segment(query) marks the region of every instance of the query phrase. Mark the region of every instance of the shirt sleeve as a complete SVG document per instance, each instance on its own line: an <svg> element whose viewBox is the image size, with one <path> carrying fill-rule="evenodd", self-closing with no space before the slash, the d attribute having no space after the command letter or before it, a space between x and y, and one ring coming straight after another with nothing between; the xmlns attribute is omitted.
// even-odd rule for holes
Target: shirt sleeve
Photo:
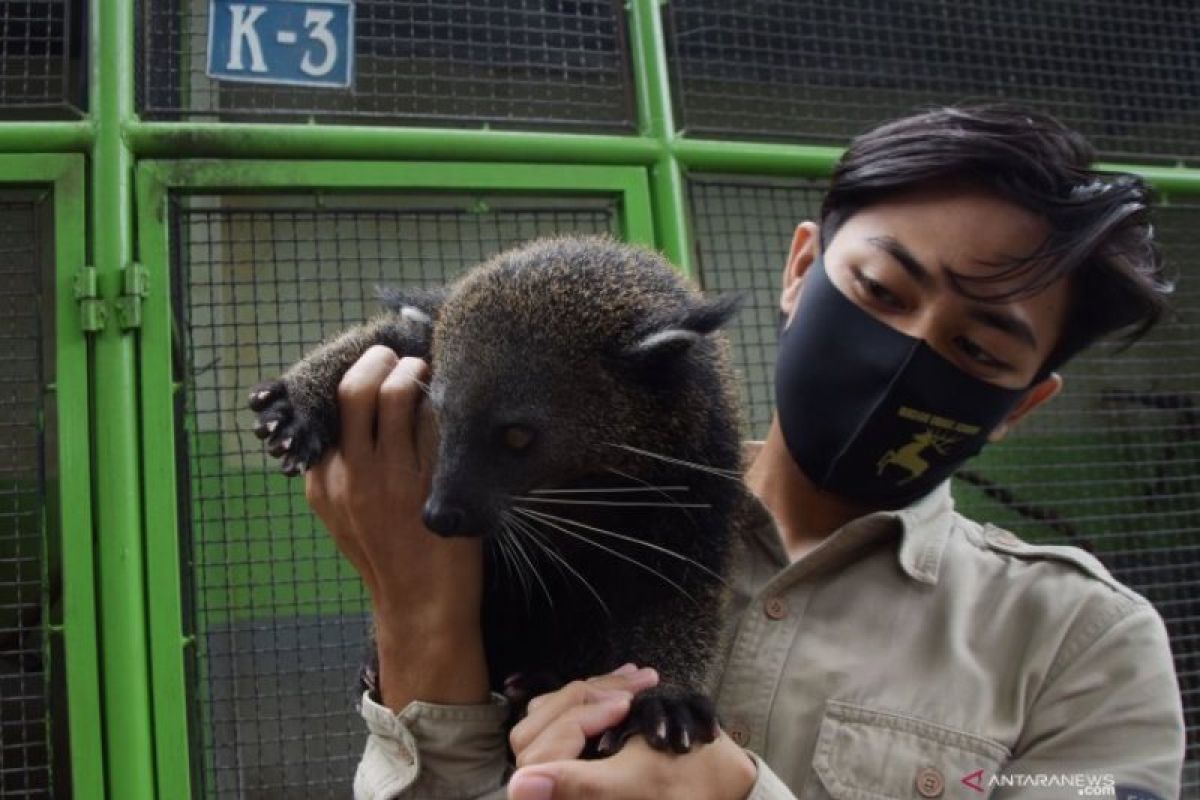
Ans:
<svg viewBox="0 0 1200 800"><path fill-rule="evenodd" d="M752 789L746 800L796 800L795 795L758 755L746 749L746 752L754 762L757 770L756 779Z"/></svg>
<svg viewBox="0 0 1200 800"><path fill-rule="evenodd" d="M506 699L494 694L490 703L478 705L443 705L414 701L397 714L371 699L369 692L363 692L360 709L368 729L368 740L354 779L354 800L503 800L505 783L509 775L504 723L508 710Z"/></svg>
<svg viewBox="0 0 1200 800"><path fill-rule="evenodd" d="M1109 789L1092 793L1124 800L1172 800L1179 796L1184 749L1184 726L1180 696L1165 626L1156 611L1143 600L1116 596L1066 641L1034 704L1012 760L1003 769L994 798L1062 798L1065 780Z"/></svg>

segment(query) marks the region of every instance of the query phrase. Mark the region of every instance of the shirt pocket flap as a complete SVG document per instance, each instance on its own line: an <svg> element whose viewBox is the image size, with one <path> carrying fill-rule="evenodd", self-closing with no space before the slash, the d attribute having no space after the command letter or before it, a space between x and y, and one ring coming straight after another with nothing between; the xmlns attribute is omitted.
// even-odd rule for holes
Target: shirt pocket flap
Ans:
<svg viewBox="0 0 1200 800"><path fill-rule="evenodd" d="M932 798L980 798L986 795L985 781L1011 756L1009 750L998 742L946 726L891 712L880 711L831 699L827 704L814 757L814 771L830 796L838 800L900 800Z"/></svg>

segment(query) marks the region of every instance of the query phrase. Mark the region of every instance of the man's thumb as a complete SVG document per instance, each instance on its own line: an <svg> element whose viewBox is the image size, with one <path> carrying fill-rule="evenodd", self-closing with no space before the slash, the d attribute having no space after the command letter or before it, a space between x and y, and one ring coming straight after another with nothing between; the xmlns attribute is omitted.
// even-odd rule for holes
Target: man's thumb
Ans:
<svg viewBox="0 0 1200 800"><path fill-rule="evenodd" d="M555 771L548 765L540 765L540 767L525 768L517 771L510 780L508 786L508 800L553 800L555 787Z"/></svg>

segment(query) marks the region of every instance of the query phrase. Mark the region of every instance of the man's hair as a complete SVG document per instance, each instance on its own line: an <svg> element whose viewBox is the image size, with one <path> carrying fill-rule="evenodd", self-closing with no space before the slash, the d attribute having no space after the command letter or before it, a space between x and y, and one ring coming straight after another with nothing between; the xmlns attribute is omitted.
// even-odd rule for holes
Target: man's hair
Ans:
<svg viewBox="0 0 1200 800"><path fill-rule="evenodd" d="M1062 334L1038 377L1045 376L1100 337L1125 329L1130 343L1145 333L1166 315L1172 284L1163 274L1162 262L1148 217L1153 192L1137 175L1100 172L1091 168L1095 152L1083 136L1049 116L1005 105L938 109L885 124L854 139L837 166L821 210L822 238L825 245L853 213L895 194L931 184L962 183L987 189L1046 220L1051 232L1032 256L999 263L991 275L970 277L951 272L954 287L970 299L1001 303L1036 293L1065 276L1069 281L1070 302Z"/></svg>

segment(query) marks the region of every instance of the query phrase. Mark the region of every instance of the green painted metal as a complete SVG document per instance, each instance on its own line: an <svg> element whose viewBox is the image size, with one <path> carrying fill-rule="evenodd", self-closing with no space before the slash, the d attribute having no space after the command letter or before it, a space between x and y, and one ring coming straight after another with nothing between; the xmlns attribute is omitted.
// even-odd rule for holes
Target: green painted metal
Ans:
<svg viewBox="0 0 1200 800"><path fill-rule="evenodd" d="M680 137L673 141L672 149L676 157L690 169L698 171L822 178L829 176L843 152L843 148L819 146L710 140L692 140Z"/></svg>
<svg viewBox="0 0 1200 800"><path fill-rule="evenodd" d="M87 152L92 146L94 139L94 131L91 121L80 121L76 122L31 122L7 123L0 125L0 152L9 153L34 153Z"/></svg>
<svg viewBox="0 0 1200 800"><path fill-rule="evenodd" d="M64 638L71 770L75 798L104 798L104 782L95 595L88 387L88 344L82 330L74 294L75 273L85 262L85 173L83 156L59 154L0 155L0 183L49 184L53 187L54 221L55 292L52 309L55 319L56 356L53 388L46 402L55 408L58 431L58 509L52 514L60 521L62 562L63 608L62 633Z"/></svg>
<svg viewBox="0 0 1200 800"><path fill-rule="evenodd" d="M646 170L637 166L615 167L591 165L525 165L504 163L276 161L149 161L140 162L136 171L138 250L148 280L141 329L141 430L145 471L143 488L149 603L155 749L158 797L185 800L193 795L185 664L186 648L194 644L184 631L175 442L177 420L174 405L170 255L167 203L172 192L219 194L232 190L270 192L296 189L334 191L442 190L524 192L550 194L616 195L620 200L622 233L627 240L651 246L655 243Z"/></svg>
<svg viewBox="0 0 1200 800"><path fill-rule="evenodd" d="M1167 167L1143 165L1110 163L1102 163L1097 166L1103 170L1138 174L1154 186L1157 190L1165 195L1189 196L1200 195L1200 169L1177 167Z"/></svg>
<svg viewBox="0 0 1200 800"><path fill-rule="evenodd" d="M93 392L96 520L99 545L100 631L104 700L107 796L129 800L154 797L154 761L152 747L141 509L142 492L137 415L138 401L134 339L117 325L108 325L94 337ZM113 300L122 294L125 265L132 263L132 156L121 136L122 123L133 116L134 22L132 3L93 0L91 7L93 54L91 77L95 103L92 202L94 261L102 295Z"/></svg>
<svg viewBox="0 0 1200 800"><path fill-rule="evenodd" d="M553 162L624 164L649 164L659 157L662 148L659 142L644 137L479 130L371 127L350 125L330 126L292 124L127 122L124 138L141 157L231 157L341 159L373 159L398 158L419 160Z"/></svg>
<svg viewBox="0 0 1200 800"><path fill-rule="evenodd" d="M667 62L658 0L632 0L630 22L634 71L638 100L639 122L642 134L658 143L661 149L650 169L655 224L659 246L669 259L678 265L686 274L693 275L695 267L688 228L689 215L682 166L669 147L675 136Z"/></svg>

